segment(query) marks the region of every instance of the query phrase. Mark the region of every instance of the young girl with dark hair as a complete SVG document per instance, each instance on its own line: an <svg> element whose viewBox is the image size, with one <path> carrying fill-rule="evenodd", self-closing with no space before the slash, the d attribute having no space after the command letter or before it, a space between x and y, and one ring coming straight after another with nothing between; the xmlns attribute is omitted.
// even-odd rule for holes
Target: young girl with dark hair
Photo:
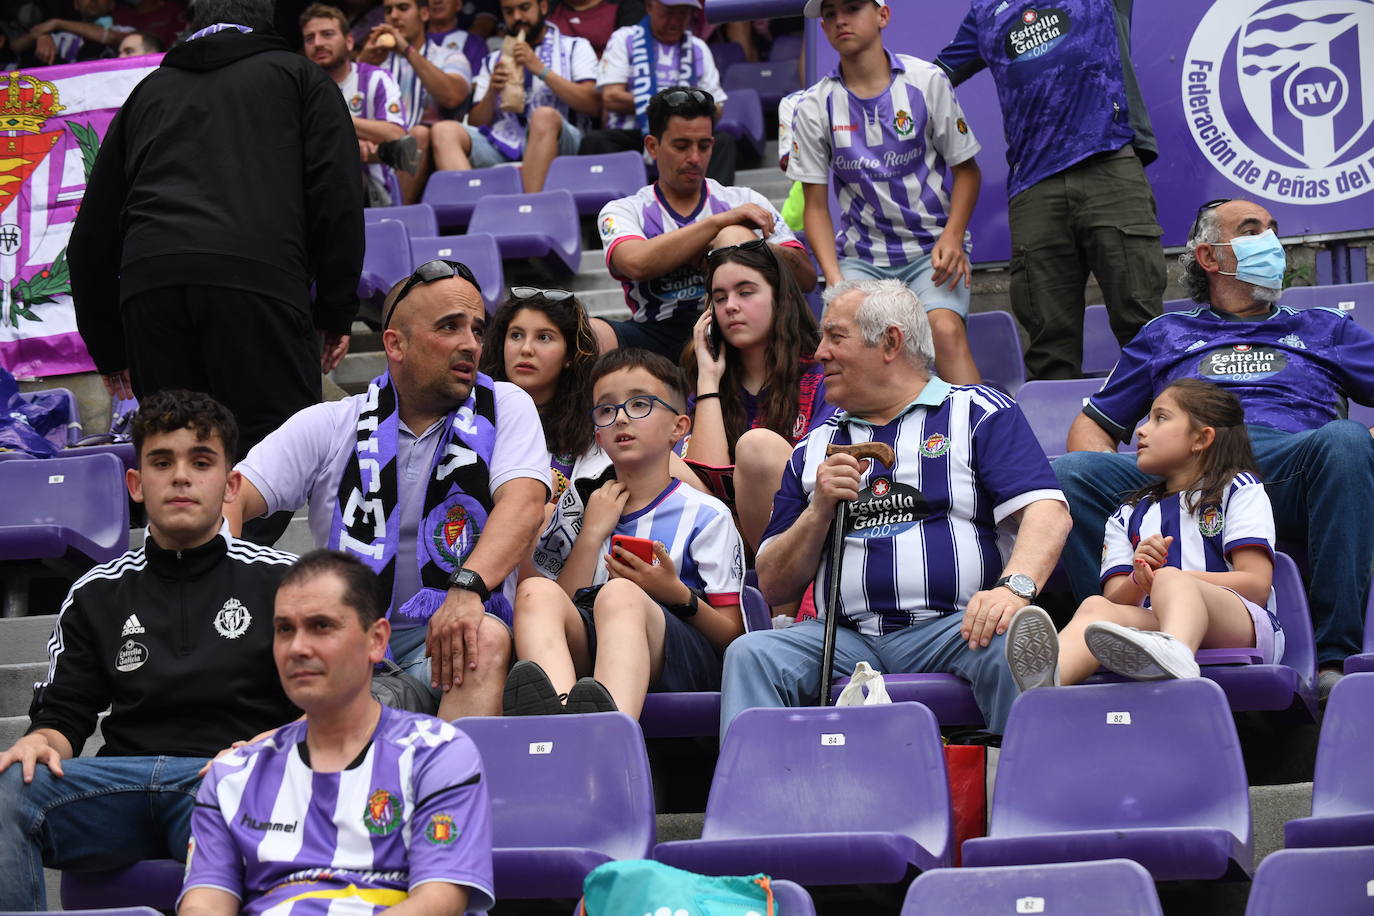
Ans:
<svg viewBox="0 0 1374 916"><path fill-rule="evenodd" d="M1285 639L1272 609L1274 523L1270 504L1258 475L1239 400L1225 389L1193 378L1171 384L1155 400L1138 434L1138 468L1161 478L1123 504L1107 522L1102 565L1103 595L1087 599L1058 637L1047 613L1033 606L1018 611L1009 625L1005 650L1013 676L1021 688L1079 683L1102 666L1133 679L1146 680L1200 676L1194 653L1200 648L1256 647L1267 665L1281 660Z"/></svg>
<svg viewBox="0 0 1374 916"><path fill-rule="evenodd" d="M819 341L819 330L807 302L791 271L782 269L772 248L761 241L714 250L707 255L707 287L709 306L695 325L691 350L683 357L689 376L696 380L693 432L685 456L690 464L702 466L707 476L723 477L733 465L733 495L733 500L745 541L755 550L767 525L773 499L794 443L835 412L824 400L823 370L812 358Z"/></svg>

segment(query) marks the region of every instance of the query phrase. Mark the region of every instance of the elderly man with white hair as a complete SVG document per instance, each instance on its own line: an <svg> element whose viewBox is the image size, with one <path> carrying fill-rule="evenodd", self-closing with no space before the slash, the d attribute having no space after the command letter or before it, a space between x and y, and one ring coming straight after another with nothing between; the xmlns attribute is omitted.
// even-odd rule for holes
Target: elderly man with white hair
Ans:
<svg viewBox="0 0 1374 916"><path fill-rule="evenodd" d="M1001 733L1017 691L1003 654L1004 633L1013 614L1031 603L1053 569L1070 526L1068 509L1046 457L1014 400L985 386L953 386L931 374L934 355L930 329L918 296L894 280L843 283L829 290L817 358L824 366L827 400L841 411L798 443L785 472L756 562L760 586L771 605L796 602L813 581L818 614L839 613L834 668L843 673L864 660L885 673L947 672L969 680L990 732ZM803 706L818 702L824 624L814 619L784 629L751 633L735 641L726 653L722 694L722 736L737 713L755 706ZM829 444L886 443L896 453L893 466L844 454L825 455ZM842 557L831 557L829 532L840 500L851 502ZM832 577L839 574L839 608L827 607Z"/></svg>

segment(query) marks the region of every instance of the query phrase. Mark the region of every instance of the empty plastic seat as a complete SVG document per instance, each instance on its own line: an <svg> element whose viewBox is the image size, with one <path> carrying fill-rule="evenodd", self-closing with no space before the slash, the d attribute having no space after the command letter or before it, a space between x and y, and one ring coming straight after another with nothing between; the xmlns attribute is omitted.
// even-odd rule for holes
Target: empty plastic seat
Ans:
<svg viewBox="0 0 1374 916"><path fill-rule="evenodd" d="M771 884L777 913L789 916L815 916L814 902L805 888L794 882L785 880L772 880Z"/></svg>
<svg viewBox="0 0 1374 916"><path fill-rule="evenodd" d="M433 208L427 202L412 205L368 208L364 209L365 223L378 222L385 220L395 220L404 224L410 237L425 236L433 236L438 234L438 226Z"/></svg>
<svg viewBox="0 0 1374 916"><path fill-rule="evenodd" d="M712 783L700 840L660 843L653 852L657 860L703 874L750 874L758 871L806 885L900 882L919 870L951 865L952 823L944 756L935 719L928 709L912 702L887 705L842 708L748 709L735 719L724 739Z"/></svg>
<svg viewBox="0 0 1374 916"><path fill-rule="evenodd" d="M733 41L711 43L709 46L718 72L722 74L729 70L735 64L744 62L746 58L745 48Z"/></svg>
<svg viewBox="0 0 1374 916"><path fill-rule="evenodd" d="M642 153L635 151L623 151L609 154L578 156L559 156L551 163L545 184L546 190L566 190L572 192L579 214L597 214L605 204L612 200L630 196L649 183Z"/></svg>
<svg viewBox="0 0 1374 916"><path fill-rule="evenodd" d="M954 675L945 673L884 673L884 684L893 702L916 702L928 707L942 727L955 726L983 727L985 722L968 681ZM831 703L837 700L844 687L849 683L850 677L837 677L832 686Z"/></svg>
<svg viewBox="0 0 1374 916"><path fill-rule="evenodd" d="M435 259L446 259L466 264L472 271L479 283L487 311L492 312L505 300L506 292L502 259L496 241L490 234L469 234L458 236L426 237L412 238L410 244L410 257L416 266Z"/></svg>
<svg viewBox="0 0 1374 916"><path fill-rule="evenodd" d="M1323 307L1343 310L1364 327L1374 330L1374 282L1361 283L1306 287L1291 287L1284 292L1282 300L1283 304L1298 308Z"/></svg>
<svg viewBox="0 0 1374 916"><path fill-rule="evenodd" d="M763 107L758 91L751 88L742 87L731 90L723 108L722 116L717 126L718 130L729 134L744 145L756 155L762 155L766 144L766 136Z"/></svg>
<svg viewBox="0 0 1374 916"><path fill-rule="evenodd" d="M989 311L968 315L967 335L971 352L985 382L1015 397L1026 380L1020 336L1015 322L1010 313L1003 311Z"/></svg>
<svg viewBox="0 0 1374 916"><path fill-rule="evenodd" d="M422 199L423 203L432 207L439 226L448 231L466 226L479 199L489 194L520 194L523 190L520 169L509 165L465 171L441 171L433 173L428 180ZM424 235L438 235L437 231L420 233Z"/></svg>
<svg viewBox="0 0 1374 916"><path fill-rule="evenodd" d="M126 470L137 466L137 455L131 442L104 442L77 446L62 453L62 457L70 457L100 454L112 454L119 459Z"/></svg>
<svg viewBox="0 0 1374 916"><path fill-rule="evenodd" d="M495 238L503 259L527 257L539 257L563 273L574 274L579 271L582 247L579 218L574 198L568 190L552 190L535 194L493 195L483 197L476 206L469 227L469 233L488 233Z"/></svg>
<svg viewBox="0 0 1374 916"><path fill-rule="evenodd" d="M1199 308L1205 308L1206 306L1200 304L1189 298L1182 298L1184 299L1165 300L1162 305L1163 312L1167 313L1171 312L1188 311Z"/></svg>
<svg viewBox="0 0 1374 916"><path fill-rule="evenodd" d="M136 863L127 867L113 870L86 872L64 871L61 877L60 892L63 910L99 910L103 914L113 913L105 907L151 908L161 911L173 911L183 883L185 864L172 860L150 860ZM128 912L143 912L140 908Z"/></svg>
<svg viewBox="0 0 1374 916"><path fill-rule="evenodd" d="M601 713L572 716L470 717L456 723L476 743L485 762L493 813L493 860L496 899L575 898L581 895L584 877L595 867L611 860L647 858L655 840L655 810L648 761L638 724L622 713Z"/></svg>
<svg viewBox="0 0 1374 916"><path fill-rule="evenodd" d="M1098 378L1055 380L1033 380L1026 382L1016 395L1016 400L1047 456L1053 458L1065 453L1068 431L1073 422L1081 413L1089 398L1101 388L1102 380Z"/></svg>
<svg viewBox="0 0 1374 916"><path fill-rule="evenodd" d="M964 866L994 866L1128 858L1140 863L1158 880L1204 880L1243 876L1253 869L1252 825L1248 785L1235 725L1225 695L1214 682L1201 678L1171 681L1081 686L1031 690L1018 697L1012 708L999 761L988 836L966 840L962 848Z"/></svg>
<svg viewBox="0 0 1374 916"><path fill-rule="evenodd" d="M1374 899L1374 845L1351 848L1279 850L1265 857L1256 871L1244 916L1291 916L1298 913L1318 913L1328 916L1369 913Z"/></svg>
<svg viewBox="0 0 1374 916"><path fill-rule="evenodd" d="M774 62L791 62L794 67L801 56L804 43L802 35L793 34L780 36L775 39L769 53L769 61Z"/></svg>
<svg viewBox="0 0 1374 916"><path fill-rule="evenodd" d="M0 461L0 493L6 494L0 502L0 561L65 560L81 569L110 560L125 552L128 542L128 505L123 462L113 454L96 454L31 461Z"/></svg>
<svg viewBox="0 0 1374 916"><path fill-rule="evenodd" d="M1125 859L993 868L939 869L922 874L909 887L900 916L924 916L928 914L981 913L996 914L1043 913L1058 916L1162 916L1161 906L1151 875L1137 863Z"/></svg>
<svg viewBox="0 0 1374 916"><path fill-rule="evenodd" d="M1345 674L1374 671L1374 586L1372 586L1367 600L1363 650L1363 654L1347 657L1344 667Z"/></svg>
<svg viewBox="0 0 1374 916"><path fill-rule="evenodd" d="M360 277L359 298L381 300L395 283L406 278L413 271L409 233L402 221L389 219L365 224L365 248L363 270Z"/></svg>
<svg viewBox="0 0 1374 916"><path fill-rule="evenodd" d="M1374 706L1374 673L1356 673L1343 678L1329 696L1321 729L1313 783L1312 816L1291 821L1285 825L1285 846L1292 847L1374 846L1374 767L1370 764L1374 751L1374 734L1370 728L1370 713ZM1374 879L1373 869L1367 878Z"/></svg>
<svg viewBox="0 0 1374 916"><path fill-rule="evenodd" d="M1085 309L1083 335L1082 372L1085 377L1096 377L1108 375L1114 367L1120 355L1120 345L1111 328L1106 305L1090 305Z"/></svg>
<svg viewBox="0 0 1374 916"><path fill-rule="evenodd" d="M728 95L738 88L751 88L756 90L766 110L776 111L782 98L802 87L796 60L789 61L752 63L746 61L733 64L723 75L723 87Z"/></svg>

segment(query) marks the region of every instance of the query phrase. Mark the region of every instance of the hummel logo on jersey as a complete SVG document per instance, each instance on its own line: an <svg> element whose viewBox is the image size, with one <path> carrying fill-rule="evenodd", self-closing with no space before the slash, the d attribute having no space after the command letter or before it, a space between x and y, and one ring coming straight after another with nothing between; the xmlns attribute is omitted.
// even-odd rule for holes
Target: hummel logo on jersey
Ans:
<svg viewBox="0 0 1374 916"><path fill-rule="evenodd" d="M121 634L121 638L136 634L142 634L146 632L135 614L131 614L124 623Z"/></svg>
<svg viewBox="0 0 1374 916"><path fill-rule="evenodd" d="M1186 348L1185 352L1190 352L1199 348L1206 346L1208 342L1201 340L1197 340Z"/></svg>

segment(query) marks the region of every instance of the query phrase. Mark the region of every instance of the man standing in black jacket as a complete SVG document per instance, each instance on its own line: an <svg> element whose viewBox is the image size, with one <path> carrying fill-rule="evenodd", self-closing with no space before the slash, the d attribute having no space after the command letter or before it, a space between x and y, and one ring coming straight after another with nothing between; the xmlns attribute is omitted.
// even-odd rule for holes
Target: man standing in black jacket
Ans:
<svg viewBox="0 0 1374 916"><path fill-rule="evenodd" d="M331 371L347 350L363 253L362 193L357 176L357 140L345 103L329 76L272 33L272 0L196 0L189 36L130 94L101 145L69 243L73 297L79 330L111 393L143 397L162 388L208 391L238 418L244 453L293 413L321 399L320 370Z"/></svg>
<svg viewBox="0 0 1374 916"><path fill-rule="evenodd" d="M43 868L113 869L148 857L184 859L200 769L219 751L296 717L275 673L272 651L274 591L296 557L232 538L223 527L222 505L237 496L240 477L232 470L237 432L232 415L207 395L165 390L144 399L132 425L140 468L128 471L130 495L146 507L149 524L146 544L92 570L72 585L49 644L50 665L45 680L35 685L29 733L0 755L0 912L46 909ZM75 759L107 706L100 756Z"/></svg>

